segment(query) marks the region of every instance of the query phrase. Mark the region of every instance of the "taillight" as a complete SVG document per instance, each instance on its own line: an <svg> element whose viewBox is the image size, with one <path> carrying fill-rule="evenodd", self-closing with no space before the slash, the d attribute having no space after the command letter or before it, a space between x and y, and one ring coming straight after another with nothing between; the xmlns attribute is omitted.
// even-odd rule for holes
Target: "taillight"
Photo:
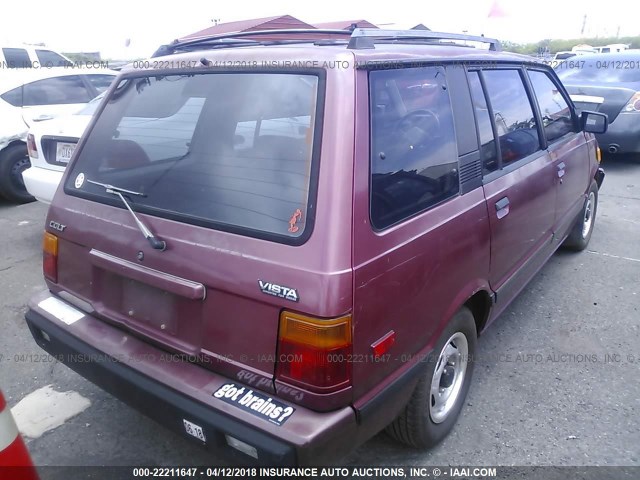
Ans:
<svg viewBox="0 0 640 480"><path fill-rule="evenodd" d="M29 156L36 159L38 158L38 152L36 144L34 135L30 133L27 136L27 148Z"/></svg>
<svg viewBox="0 0 640 480"><path fill-rule="evenodd" d="M636 92L631 98L629 102L624 106L623 112L640 112L640 92Z"/></svg>
<svg viewBox="0 0 640 480"><path fill-rule="evenodd" d="M325 393L349 386L351 379L351 357L352 350L351 319L350 315L332 319L319 319L285 311L280 316L278 352L278 361L276 369L276 379L314 391Z"/></svg>
<svg viewBox="0 0 640 480"><path fill-rule="evenodd" d="M58 238L54 235L45 231L43 241L43 273L46 278L53 282L57 282Z"/></svg>

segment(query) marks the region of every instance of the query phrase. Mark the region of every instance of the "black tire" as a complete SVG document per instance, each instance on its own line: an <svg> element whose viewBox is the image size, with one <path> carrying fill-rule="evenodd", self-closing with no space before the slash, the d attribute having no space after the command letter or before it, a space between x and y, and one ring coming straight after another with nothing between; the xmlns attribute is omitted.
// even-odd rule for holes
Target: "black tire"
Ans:
<svg viewBox="0 0 640 480"><path fill-rule="evenodd" d="M452 319L441 335L432 354L426 363L425 368L408 404L395 420L385 430L395 439L412 447L426 449L434 446L447 436L452 429L463 406L472 379L473 369L473 357L475 353L477 334L475 320L469 309L463 307ZM432 384L435 380L434 374L440 363L441 356L450 340L455 337L459 350L462 350L461 339L460 335L464 335L467 345L466 362L464 362L464 373L456 392L455 399L447 410L443 417L438 418L439 413L435 408L431 390ZM436 384L442 387L444 374Z"/></svg>
<svg viewBox="0 0 640 480"><path fill-rule="evenodd" d="M34 202L35 198L28 193L25 187L22 177L22 172L30 167L30 163L26 145L17 144L6 148L0 152L0 193L9 200L18 203Z"/></svg>
<svg viewBox="0 0 640 480"><path fill-rule="evenodd" d="M581 251L585 249L589 243L595 224L598 200L598 188L595 180L591 185L580 214L568 237L564 242L562 246L567 249L577 251Z"/></svg>

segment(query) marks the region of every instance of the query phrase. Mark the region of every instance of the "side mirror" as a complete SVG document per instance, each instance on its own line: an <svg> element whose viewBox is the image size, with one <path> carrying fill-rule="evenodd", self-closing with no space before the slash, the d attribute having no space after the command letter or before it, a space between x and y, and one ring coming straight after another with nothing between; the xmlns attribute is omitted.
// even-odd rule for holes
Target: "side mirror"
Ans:
<svg viewBox="0 0 640 480"><path fill-rule="evenodd" d="M604 113L589 111L582 111L581 116L581 124L582 130L589 133L600 134L607 132L609 122L608 121L608 116Z"/></svg>

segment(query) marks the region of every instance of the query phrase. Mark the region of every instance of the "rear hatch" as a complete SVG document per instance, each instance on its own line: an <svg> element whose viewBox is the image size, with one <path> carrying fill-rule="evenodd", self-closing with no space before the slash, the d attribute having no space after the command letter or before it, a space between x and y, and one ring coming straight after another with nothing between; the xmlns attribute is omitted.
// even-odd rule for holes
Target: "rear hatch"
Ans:
<svg viewBox="0 0 640 480"><path fill-rule="evenodd" d="M59 235L58 280L52 290L61 290L89 304L95 316L135 334L171 353L240 380L252 377L255 387L273 392L280 311L286 308L332 315L321 306L327 282L319 272L309 271L311 242L319 150L320 78L314 73L191 73L149 76L138 72L120 79L81 142L64 181L64 193L54 199L48 219L67 226ZM337 310L347 310L351 299L346 296ZM299 298L301 289L318 294ZM350 285L350 274L344 276L346 285Z"/></svg>

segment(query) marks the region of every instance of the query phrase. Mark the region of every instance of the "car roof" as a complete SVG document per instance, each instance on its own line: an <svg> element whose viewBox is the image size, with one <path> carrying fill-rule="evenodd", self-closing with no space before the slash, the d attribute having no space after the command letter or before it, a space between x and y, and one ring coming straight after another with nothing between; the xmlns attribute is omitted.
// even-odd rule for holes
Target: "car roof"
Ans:
<svg viewBox="0 0 640 480"><path fill-rule="evenodd" d="M54 49L47 47L39 45L28 44L12 43L0 43L0 49L9 48L18 48L28 50L43 50L52 51L56 53L60 53Z"/></svg>
<svg viewBox="0 0 640 480"><path fill-rule="evenodd" d="M104 75L117 75L117 72L107 69L90 69L66 67L49 67L45 68L29 68L3 69L0 79L0 94L4 93L25 84L35 81L55 77L75 75L93 75L97 74Z"/></svg>

